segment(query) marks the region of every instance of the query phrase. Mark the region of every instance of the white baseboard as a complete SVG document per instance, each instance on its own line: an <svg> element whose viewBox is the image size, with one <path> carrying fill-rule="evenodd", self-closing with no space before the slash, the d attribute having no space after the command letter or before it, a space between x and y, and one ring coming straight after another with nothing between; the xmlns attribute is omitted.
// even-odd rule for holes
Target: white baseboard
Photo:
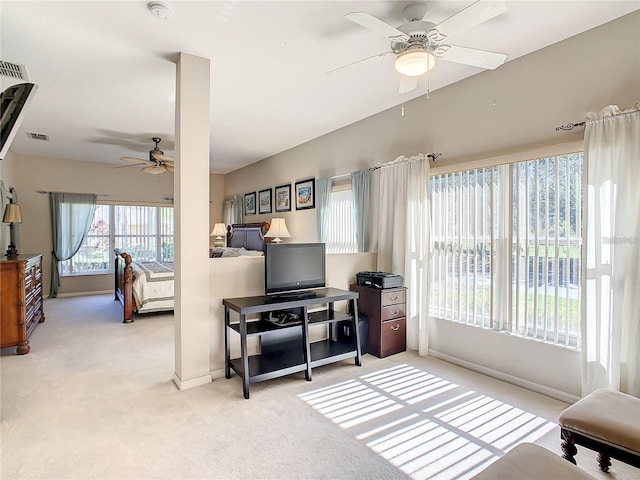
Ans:
<svg viewBox="0 0 640 480"><path fill-rule="evenodd" d="M556 389L525 380L475 363L466 361L431 349L429 349L428 355L468 369L530 390L562 401L567 403L572 404L579 400L579 397Z"/></svg>
<svg viewBox="0 0 640 480"><path fill-rule="evenodd" d="M64 293L58 294L57 298L73 297L82 296L98 295L109 294L114 294L114 290L105 290L101 291L94 291L78 292ZM46 295L45 298L49 298L49 295Z"/></svg>
<svg viewBox="0 0 640 480"><path fill-rule="evenodd" d="M204 375L200 377L184 381L182 380L174 373L173 380L179 390L184 390L192 388L211 383L212 379L210 374Z"/></svg>

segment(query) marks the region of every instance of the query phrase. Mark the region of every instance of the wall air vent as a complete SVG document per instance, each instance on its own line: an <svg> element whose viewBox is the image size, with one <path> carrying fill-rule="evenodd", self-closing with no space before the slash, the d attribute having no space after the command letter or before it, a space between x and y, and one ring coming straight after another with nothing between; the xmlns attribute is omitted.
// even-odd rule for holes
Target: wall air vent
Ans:
<svg viewBox="0 0 640 480"><path fill-rule="evenodd" d="M16 64L0 60L0 75L12 78L16 80L29 81L29 76L27 71L25 65Z"/></svg>
<svg viewBox="0 0 640 480"><path fill-rule="evenodd" d="M31 139L38 140L49 141L49 139L48 135L40 133L28 132L26 132L28 137Z"/></svg>

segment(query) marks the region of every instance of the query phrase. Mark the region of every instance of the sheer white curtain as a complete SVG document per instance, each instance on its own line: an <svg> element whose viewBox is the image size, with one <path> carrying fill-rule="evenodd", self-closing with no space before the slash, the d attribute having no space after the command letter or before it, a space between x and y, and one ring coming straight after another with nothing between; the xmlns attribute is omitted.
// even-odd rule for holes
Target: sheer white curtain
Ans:
<svg viewBox="0 0 640 480"><path fill-rule="evenodd" d="M583 284L582 346L583 364L583 396L600 387L607 387L640 397L640 104L622 113L616 106L608 106L598 113L589 113L585 133L586 184L585 237L586 280Z"/></svg>
<svg viewBox="0 0 640 480"><path fill-rule="evenodd" d="M223 221L227 226L243 222L242 199L240 198L233 198L235 199L225 200L223 204Z"/></svg>
<svg viewBox="0 0 640 480"><path fill-rule="evenodd" d="M402 275L408 290L407 307L407 348L418 350L420 355L428 355L428 279L430 218L429 201L429 159L425 154L408 158L400 157L396 163L382 168L380 174L380 197L378 235L378 252L377 265L379 270Z"/></svg>

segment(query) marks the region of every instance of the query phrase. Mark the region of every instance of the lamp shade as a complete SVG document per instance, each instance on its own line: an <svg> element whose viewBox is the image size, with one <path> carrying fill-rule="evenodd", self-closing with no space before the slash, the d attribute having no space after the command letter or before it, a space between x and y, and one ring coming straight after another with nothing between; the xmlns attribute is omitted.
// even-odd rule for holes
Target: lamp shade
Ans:
<svg viewBox="0 0 640 480"><path fill-rule="evenodd" d="M403 52L398 55L395 62L395 67L398 72L406 76L419 76L428 72L435 64L435 57L431 51L421 48L419 49L410 49Z"/></svg>
<svg viewBox="0 0 640 480"><path fill-rule="evenodd" d="M213 228L213 229L210 234L210 236L214 236L218 239L220 239L224 236L226 235L226 227L224 223L216 223Z"/></svg>
<svg viewBox="0 0 640 480"><path fill-rule="evenodd" d="M22 223L21 213L19 205L14 203L11 203L6 205L3 217L3 223Z"/></svg>
<svg viewBox="0 0 640 480"><path fill-rule="evenodd" d="M281 242L281 237L286 238L290 238L291 236L286 226L285 219L283 218L273 218L268 231L265 235L265 237L274 238L273 242L277 243Z"/></svg>

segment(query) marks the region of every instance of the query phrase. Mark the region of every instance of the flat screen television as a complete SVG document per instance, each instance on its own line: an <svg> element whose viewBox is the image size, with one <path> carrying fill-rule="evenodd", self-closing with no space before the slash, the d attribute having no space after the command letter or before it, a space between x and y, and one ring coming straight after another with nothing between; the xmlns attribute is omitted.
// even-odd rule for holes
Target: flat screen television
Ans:
<svg viewBox="0 0 640 480"><path fill-rule="evenodd" d="M0 94L0 159L4 159L8 151L12 141L24 117L26 109L38 88L34 83L21 83L9 87Z"/></svg>
<svg viewBox="0 0 640 480"><path fill-rule="evenodd" d="M291 244L265 244L265 295L293 296L297 293L305 294L304 290L326 287L325 243L293 243Z"/></svg>

